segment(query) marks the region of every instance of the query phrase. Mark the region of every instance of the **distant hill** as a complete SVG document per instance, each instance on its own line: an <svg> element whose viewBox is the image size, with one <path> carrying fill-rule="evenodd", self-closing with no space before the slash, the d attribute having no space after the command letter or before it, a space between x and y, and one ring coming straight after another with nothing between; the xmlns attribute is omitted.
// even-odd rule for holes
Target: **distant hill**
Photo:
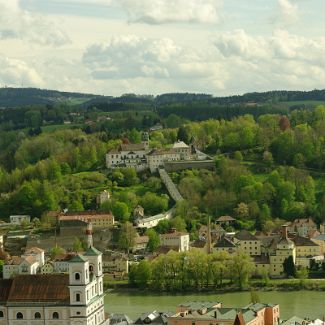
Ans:
<svg viewBox="0 0 325 325"><path fill-rule="evenodd" d="M97 98L99 101L102 97L102 96L90 94L77 93L73 92L64 92L52 90L48 90L33 88L0 88L0 108L12 107L34 105L50 105L62 102L66 102L73 105L78 105L90 100Z"/></svg>
<svg viewBox="0 0 325 325"><path fill-rule="evenodd" d="M117 109L119 105L138 104L150 105L154 104L157 107L166 105L200 103L221 105L266 104L286 103L291 105L296 104L300 105L308 101L325 102L325 90L297 91L289 91L283 90L275 91L247 93L243 95L220 97L215 97L209 94L181 93L167 93L156 96L144 95L126 94L119 97L94 95L95 94L89 94L32 88L0 88L0 108L4 108L33 105L52 105L58 103L66 103L72 105L77 105L83 108L91 106L96 106L109 105Z"/></svg>

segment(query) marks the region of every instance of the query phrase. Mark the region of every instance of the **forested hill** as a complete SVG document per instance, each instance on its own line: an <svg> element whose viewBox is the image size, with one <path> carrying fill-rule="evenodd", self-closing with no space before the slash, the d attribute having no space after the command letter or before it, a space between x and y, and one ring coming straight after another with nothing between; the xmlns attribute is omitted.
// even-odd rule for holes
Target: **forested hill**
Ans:
<svg viewBox="0 0 325 325"><path fill-rule="evenodd" d="M70 104L80 104L97 97L100 101L101 96L91 94L87 94L70 92L64 92L52 90L48 90L33 88L0 88L0 108L9 107L13 107L33 105L45 105L49 104L52 105L57 103L66 102Z"/></svg>
<svg viewBox="0 0 325 325"><path fill-rule="evenodd" d="M53 105L59 103L66 103L72 105L80 105L85 108L92 106L102 106L109 105L108 110L123 110L123 105L126 106L130 103L142 104L148 107L153 104L157 107L178 104L197 104L220 105L257 105L283 103L291 105L302 104L307 101L325 101L325 90L299 91L285 91L287 90L248 93L241 95L222 97L214 97L209 94L179 93L168 93L159 95L155 97L150 95L144 95L126 94L119 97L103 96L71 92L64 92L53 90L48 90L33 88L0 88L0 108L34 105Z"/></svg>

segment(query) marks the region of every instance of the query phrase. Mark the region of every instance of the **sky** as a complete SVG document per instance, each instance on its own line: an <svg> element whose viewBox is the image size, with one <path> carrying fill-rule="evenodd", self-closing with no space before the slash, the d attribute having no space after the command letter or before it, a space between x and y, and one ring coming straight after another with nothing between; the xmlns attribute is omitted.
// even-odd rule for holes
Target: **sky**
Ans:
<svg viewBox="0 0 325 325"><path fill-rule="evenodd" d="M325 21L323 17L325 10L325 0L19 0L0 0L0 86L32 87L118 96L125 93L148 94L157 94L169 92L196 92L224 96L256 91L281 90L305 90L325 88Z"/></svg>

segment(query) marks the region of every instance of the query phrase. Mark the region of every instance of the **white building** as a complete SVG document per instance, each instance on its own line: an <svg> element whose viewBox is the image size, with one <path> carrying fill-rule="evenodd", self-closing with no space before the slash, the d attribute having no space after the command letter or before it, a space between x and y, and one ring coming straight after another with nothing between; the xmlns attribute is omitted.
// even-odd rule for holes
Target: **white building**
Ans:
<svg viewBox="0 0 325 325"><path fill-rule="evenodd" d="M163 167L165 162L173 161L177 161L181 160L181 153L180 153L173 149L156 149L152 151L147 155L148 166L151 172L155 172L159 167Z"/></svg>
<svg viewBox="0 0 325 325"><path fill-rule="evenodd" d="M189 234L187 233L182 232L178 232L174 230L173 232L166 234L164 234L160 235L160 240L161 246L164 246L174 248L178 248L178 251L182 252L190 250L189 249Z"/></svg>
<svg viewBox="0 0 325 325"><path fill-rule="evenodd" d="M0 320L0 325L37 325L41 324L46 325L108 325L108 321L105 315L104 308L103 278L102 269L102 254L91 246L84 255L77 255L69 261L69 274L35 275L20 275L8 280L0 280Z"/></svg>
<svg viewBox="0 0 325 325"><path fill-rule="evenodd" d="M121 144L118 149L113 149L107 153L106 158L106 164L107 168L131 167L135 168L138 172L147 168L147 161L146 157L149 152L149 145L147 142L143 142L139 144Z"/></svg>
<svg viewBox="0 0 325 325"><path fill-rule="evenodd" d="M174 210L170 210L165 213L163 213L153 216L145 218L139 218L135 220L135 223L136 227L141 228L152 228L158 225L158 223L162 220L168 220L172 218L172 211Z"/></svg>
<svg viewBox="0 0 325 325"><path fill-rule="evenodd" d="M191 153L191 148L187 144L182 141L178 141L174 143L172 148L175 152L180 154L180 159L182 160L186 160L190 159Z"/></svg>
<svg viewBox="0 0 325 325"><path fill-rule="evenodd" d="M22 257L13 256L10 260L6 261L6 262L3 266L3 278L5 279L9 279L15 277L16 275L23 274L29 275L33 274L37 274L39 268L39 264L35 258L36 257L30 256L24 258Z"/></svg>
<svg viewBox="0 0 325 325"><path fill-rule="evenodd" d="M23 221L24 222L30 223L31 217L28 215L14 215L10 216L10 223L14 225L21 225Z"/></svg>

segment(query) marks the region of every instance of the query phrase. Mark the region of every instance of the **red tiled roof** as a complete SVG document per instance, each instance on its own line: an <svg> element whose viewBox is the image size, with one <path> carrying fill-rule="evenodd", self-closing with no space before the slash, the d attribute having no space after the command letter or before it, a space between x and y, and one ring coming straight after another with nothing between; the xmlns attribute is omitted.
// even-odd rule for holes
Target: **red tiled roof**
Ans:
<svg viewBox="0 0 325 325"><path fill-rule="evenodd" d="M10 290L12 283L13 280L11 279L0 279L0 302L5 302L7 301L9 296Z"/></svg>
<svg viewBox="0 0 325 325"><path fill-rule="evenodd" d="M9 302L55 302L60 303L68 302L70 298L69 293L68 284L69 286L69 275L56 274L54 275L18 275L13 279L10 287L10 291L8 295L6 300Z"/></svg>

